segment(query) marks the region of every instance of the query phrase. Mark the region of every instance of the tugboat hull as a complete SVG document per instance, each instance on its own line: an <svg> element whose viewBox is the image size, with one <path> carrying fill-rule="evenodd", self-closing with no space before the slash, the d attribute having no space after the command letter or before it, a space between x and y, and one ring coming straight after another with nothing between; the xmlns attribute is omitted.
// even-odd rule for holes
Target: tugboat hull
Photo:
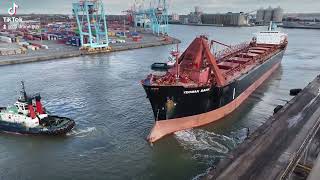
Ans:
<svg viewBox="0 0 320 180"><path fill-rule="evenodd" d="M72 130L75 125L74 121L68 118L64 118L55 116L51 116L47 118L53 118L60 121L60 123L56 125L47 126L43 127L44 126L38 126L34 128L28 128L26 127L22 124L8 122L4 121L0 121L0 132L15 133L19 134L38 135L42 135L53 136L64 135Z"/></svg>

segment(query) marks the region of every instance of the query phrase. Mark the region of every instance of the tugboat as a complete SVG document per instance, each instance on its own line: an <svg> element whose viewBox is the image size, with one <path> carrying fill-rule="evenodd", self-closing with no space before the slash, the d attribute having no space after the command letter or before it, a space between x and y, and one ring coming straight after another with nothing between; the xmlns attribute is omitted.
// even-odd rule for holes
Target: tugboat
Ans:
<svg viewBox="0 0 320 180"><path fill-rule="evenodd" d="M178 131L205 125L221 119L232 112L238 107L279 67L288 43L287 34L275 30L274 24L271 23L268 30L256 33L250 42L248 42L234 46L226 45L217 41L209 40L207 36L197 36L187 49L180 55L178 47L176 51L171 53L175 56L176 61L173 67L168 69L167 73L163 75L151 74L145 79L141 81L143 87L151 104L155 120L155 124L148 137L149 142L153 143L165 136ZM222 52L212 53L214 43L229 47Z"/></svg>
<svg viewBox="0 0 320 180"><path fill-rule="evenodd" d="M151 65L151 69L155 71L165 71L169 69L169 65L168 67L167 63L154 63Z"/></svg>
<svg viewBox="0 0 320 180"><path fill-rule="evenodd" d="M52 116L47 113L45 108L42 106L40 93L33 96L28 96L25 90L24 82L21 82L22 88L20 97L16 103L12 106L6 107L0 107L0 131L4 132L21 134L40 135L47 135L51 136L58 135L64 135L73 129L75 125L74 120L64 117Z"/></svg>
<svg viewBox="0 0 320 180"><path fill-rule="evenodd" d="M174 50L172 50L169 57L168 56L168 61L165 63L155 63L151 65L151 69L155 71L166 71L171 68L175 65L176 61L177 52ZM179 48L177 43L177 49Z"/></svg>

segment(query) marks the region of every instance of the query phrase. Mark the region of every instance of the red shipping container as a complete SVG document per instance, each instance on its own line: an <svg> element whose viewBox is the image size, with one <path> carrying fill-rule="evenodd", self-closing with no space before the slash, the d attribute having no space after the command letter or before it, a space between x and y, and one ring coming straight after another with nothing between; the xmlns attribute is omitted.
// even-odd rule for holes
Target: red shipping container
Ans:
<svg viewBox="0 0 320 180"><path fill-rule="evenodd" d="M32 45L36 47L42 48L40 47L42 46L36 43L29 43Z"/></svg>
<svg viewBox="0 0 320 180"><path fill-rule="evenodd" d="M33 40L33 36L32 35L28 35L25 37L29 40Z"/></svg>

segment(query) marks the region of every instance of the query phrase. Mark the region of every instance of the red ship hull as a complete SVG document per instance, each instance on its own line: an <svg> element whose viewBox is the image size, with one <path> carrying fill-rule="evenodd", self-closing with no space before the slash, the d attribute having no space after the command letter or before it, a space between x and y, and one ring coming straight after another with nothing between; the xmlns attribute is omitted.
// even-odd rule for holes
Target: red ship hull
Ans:
<svg viewBox="0 0 320 180"><path fill-rule="evenodd" d="M280 45L260 45L252 44L242 47L239 51L232 52L230 56L224 56L224 59L216 60L210 53L205 39L198 38L192 43L179 60L179 65L175 67L176 71L173 68L167 75L160 77L149 76L146 80L142 81L143 86L151 103L155 119L155 124L148 138L149 142L154 142L169 134L179 131L205 125L221 119L232 112L244 102L280 65L286 46L286 42ZM187 77L182 80L176 80L171 77L175 72L179 72L179 77ZM192 84L188 84L191 80ZM195 49L197 47L201 48ZM182 74L180 68L182 69Z"/></svg>
<svg viewBox="0 0 320 180"><path fill-rule="evenodd" d="M226 116L232 112L242 104L261 84L279 67L280 63L278 63L269 70L238 97L230 103L218 109L209 112L187 117L180 118L160 121L157 120L148 137L148 141L152 143L160 139L165 136L173 133L179 131L196 127L202 126L216 121L221 119Z"/></svg>

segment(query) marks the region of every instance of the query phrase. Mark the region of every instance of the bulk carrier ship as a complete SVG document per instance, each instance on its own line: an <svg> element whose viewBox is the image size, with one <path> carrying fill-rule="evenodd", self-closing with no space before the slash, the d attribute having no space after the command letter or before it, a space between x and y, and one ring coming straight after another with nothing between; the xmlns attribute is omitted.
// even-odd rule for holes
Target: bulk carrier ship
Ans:
<svg viewBox="0 0 320 180"><path fill-rule="evenodd" d="M213 44L218 41L211 41L205 36L200 36L194 39L188 48L180 55L178 49L170 53L176 57L176 64L164 75L160 75L150 74L146 79L141 81L152 107L155 120L155 124L151 132L148 137L148 141L152 143L160 139L166 135L182 130L205 125L220 119L231 113L233 111L278 68L282 59L288 43L286 34L280 32L275 30L271 22L268 31L256 33L251 42L230 47L215 55L211 52Z"/></svg>

